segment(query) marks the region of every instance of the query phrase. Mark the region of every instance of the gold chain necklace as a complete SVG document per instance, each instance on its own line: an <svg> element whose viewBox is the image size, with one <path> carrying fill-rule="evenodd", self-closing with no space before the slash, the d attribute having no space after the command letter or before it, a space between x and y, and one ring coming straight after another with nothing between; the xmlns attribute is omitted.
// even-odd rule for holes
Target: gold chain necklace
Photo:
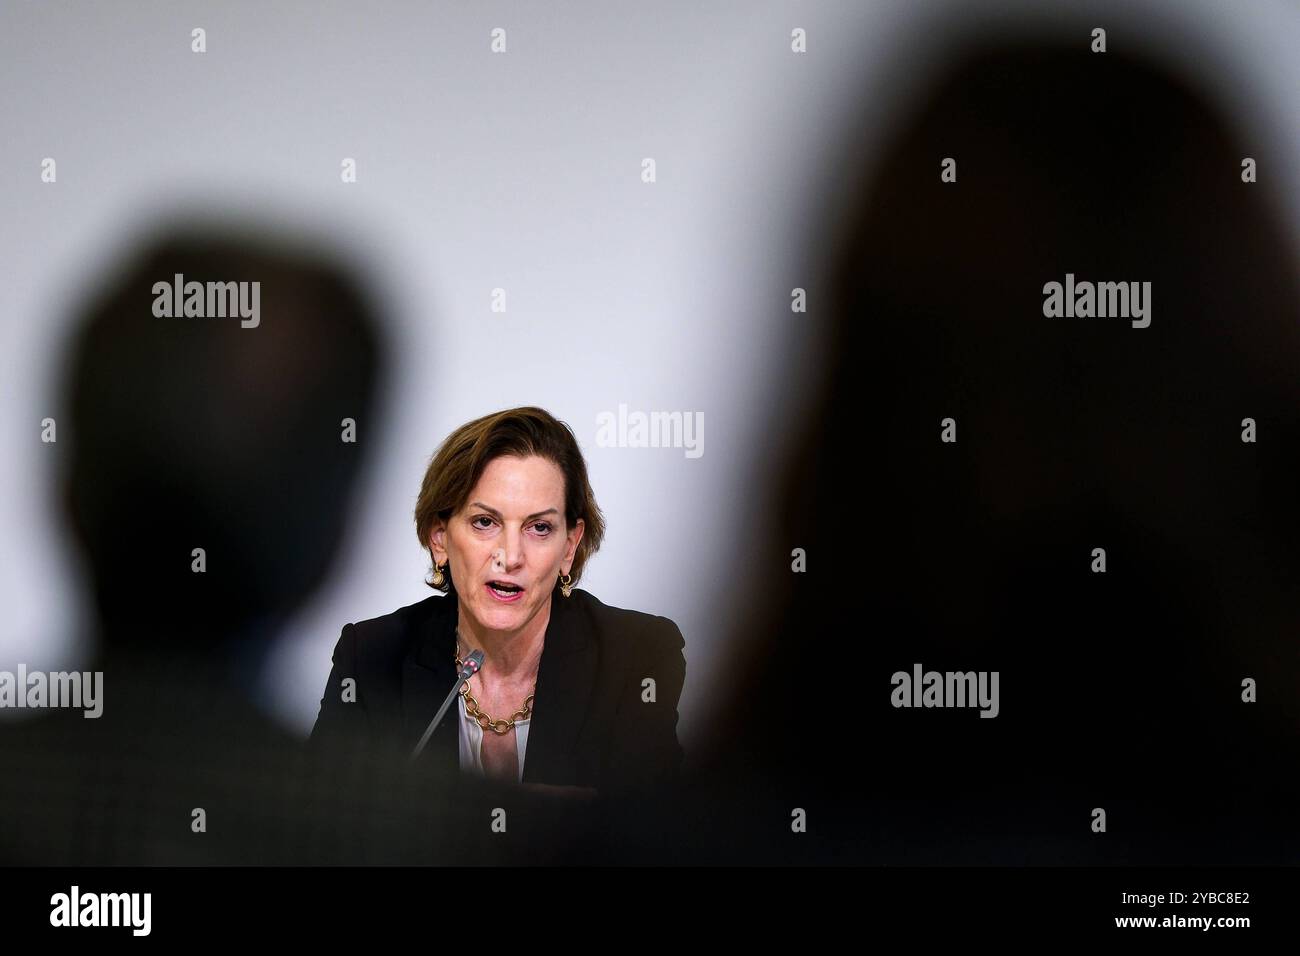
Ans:
<svg viewBox="0 0 1300 956"><path fill-rule="evenodd" d="M467 679L462 685L460 691L465 700L466 713L475 719L484 730L490 729L499 735L504 735L514 728L516 721L530 719L534 695L530 694L525 700L522 710L514 712L509 719L492 720L489 715L480 710L476 700L469 692L469 683ZM464 663L460 656L458 628L456 634L456 652L455 661L458 674Z"/></svg>

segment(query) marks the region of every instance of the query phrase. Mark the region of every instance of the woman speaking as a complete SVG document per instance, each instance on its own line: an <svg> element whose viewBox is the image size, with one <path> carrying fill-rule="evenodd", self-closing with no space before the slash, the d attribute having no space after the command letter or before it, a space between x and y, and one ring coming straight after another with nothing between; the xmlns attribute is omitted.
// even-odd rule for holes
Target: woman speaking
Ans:
<svg viewBox="0 0 1300 956"><path fill-rule="evenodd" d="M343 626L311 741L337 740L413 752L470 654L481 650L483 659L418 756L442 768L530 785L592 789L602 794L635 791L670 780L681 768L683 752L676 735L677 707L685 676L684 642L678 627L668 618L609 606L575 585L604 535L604 522L588 480L586 465L571 429L538 407L522 407L488 415L461 426L446 439L427 467L415 509L416 531L433 562L428 585L441 593L387 615Z"/></svg>

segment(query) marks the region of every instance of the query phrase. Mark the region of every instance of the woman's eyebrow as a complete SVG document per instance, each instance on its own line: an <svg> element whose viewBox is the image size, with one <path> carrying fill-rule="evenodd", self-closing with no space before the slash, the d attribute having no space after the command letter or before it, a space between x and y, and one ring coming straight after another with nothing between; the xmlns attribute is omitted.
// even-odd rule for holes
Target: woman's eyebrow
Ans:
<svg viewBox="0 0 1300 956"><path fill-rule="evenodd" d="M497 510L481 502L471 502L472 506L487 512L497 519L502 519L502 514ZM530 520L540 517L553 514L558 516L559 512L556 508L551 508L544 511L538 512L528 516L523 520Z"/></svg>

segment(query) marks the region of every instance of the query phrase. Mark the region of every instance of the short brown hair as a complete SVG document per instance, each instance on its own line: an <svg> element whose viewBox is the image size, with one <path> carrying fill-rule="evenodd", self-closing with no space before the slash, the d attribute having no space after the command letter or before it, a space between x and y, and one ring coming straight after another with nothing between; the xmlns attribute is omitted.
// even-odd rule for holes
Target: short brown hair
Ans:
<svg viewBox="0 0 1300 956"><path fill-rule="evenodd" d="M489 463L502 456L539 456L554 463L563 474L566 530L572 529L580 518L585 526L569 574L573 585L579 581L587 559L599 548L606 526L589 481L586 464L572 429L541 408L529 406L496 412L464 424L447 437L432 458L425 473L415 510L416 533L433 560L429 538L437 520L446 523L466 502ZM441 588L426 580L428 586L445 593L453 587L450 565L443 569L446 583Z"/></svg>

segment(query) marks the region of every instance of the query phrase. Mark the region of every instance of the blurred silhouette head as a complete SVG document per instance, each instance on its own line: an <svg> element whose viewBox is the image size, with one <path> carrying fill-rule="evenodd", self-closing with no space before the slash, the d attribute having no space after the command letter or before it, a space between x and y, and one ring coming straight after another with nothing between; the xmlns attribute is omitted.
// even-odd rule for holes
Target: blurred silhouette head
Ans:
<svg viewBox="0 0 1300 956"><path fill-rule="evenodd" d="M954 52L850 196L841 195L811 250L832 263L825 295L829 342L820 399L796 436L773 500L782 518L771 551L781 568L797 546L809 555L806 573L765 576L747 631L749 679L737 682L713 749L735 775L764 774L787 807L820 798L859 805L864 793L905 802L920 824L887 813L875 838L931 840L952 851L980 827L956 822L980 800L1049 780L1089 782L1070 794L1076 802L1143 792L1115 788L1169 772L1173 754L1200 746L1221 761L1296 729L1287 704L1298 674L1289 646L1300 616L1284 584L1300 574L1300 501L1292 491L1300 466L1300 327L1294 254L1273 185L1242 182L1242 158L1279 172L1286 164L1231 128L1197 91L1152 65L1119 52L1094 55L1076 36L1069 45L974 46ZM921 662L927 669L1000 671L1003 705L994 721L969 712L900 710L891 703L891 675ZM1135 329L1127 319L1045 317L1044 286L1069 274L1081 280L1152 282L1151 325ZM834 649L835 673L807 697L791 686L790 662L812 643ZM1266 710L1241 707L1240 678L1266 673L1280 690ZM823 731L796 715L795 698L823 702L835 688ZM1053 813L1027 800L997 804L1009 816ZM1093 573L1094 547L1107 549L1107 574ZM1241 441L1247 417L1259 422L1259 442ZM943 181L941 161L956 159L956 181Z"/></svg>
<svg viewBox="0 0 1300 956"><path fill-rule="evenodd" d="M61 433L73 446L61 480L72 525L86 556L105 638L114 644L177 640L200 644L223 640L250 623L282 620L320 582L337 548L363 450L378 430L373 412L384 359L379 327L356 279L318 253L248 235L205 232L201 225L164 233L141 249L85 306L74 329L61 395L66 404ZM200 316L155 306L164 287L194 290L188 283L258 283L259 315L254 325L233 314L212 314L210 293L191 302ZM168 614L184 628L168 635Z"/></svg>

